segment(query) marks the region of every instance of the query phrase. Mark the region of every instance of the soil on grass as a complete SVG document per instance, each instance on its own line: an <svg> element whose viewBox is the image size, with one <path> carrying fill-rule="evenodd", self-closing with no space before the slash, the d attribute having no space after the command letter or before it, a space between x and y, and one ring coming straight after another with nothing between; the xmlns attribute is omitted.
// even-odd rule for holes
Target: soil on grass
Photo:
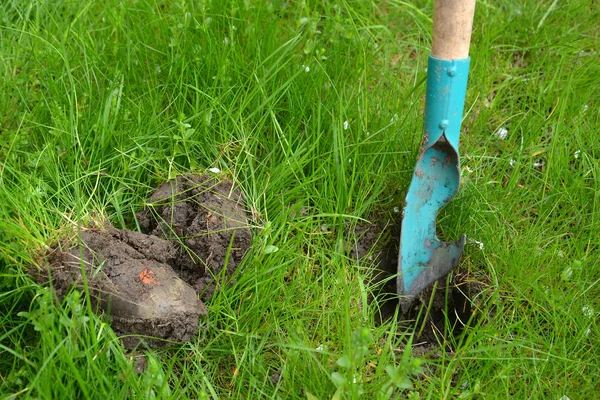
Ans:
<svg viewBox="0 0 600 400"><path fill-rule="evenodd" d="M484 283L468 278L466 273L458 269L453 272L452 280L448 285L445 277L438 281L437 285L431 285L415 299L407 314L402 314L396 289L396 277L397 272L401 221L397 219L382 223L375 223L369 226L357 226L355 233L357 240L351 250L351 257L364 261L365 265L371 267L372 274L371 281L373 286L377 288L376 295L378 299L379 311L376 323L382 323L392 318L398 310L402 328L415 329L416 335L414 339L412 351L414 355L419 356L436 351L442 343L447 346L451 337L458 337L474 315L479 295L484 289ZM429 313L424 312L429 308Z"/></svg>
<svg viewBox="0 0 600 400"><path fill-rule="evenodd" d="M139 335L150 336L168 341L183 342L190 340L197 334L200 318L207 315L206 307L199 301L196 293L191 286L180 279L168 263L174 259L176 248L172 242L140 233L110 227L104 230L90 229L82 231L76 242L64 250L56 249L49 255L52 285L58 298L62 298L75 286L83 290L85 280L95 307L110 314L111 325L117 335L123 335L123 342L126 347L135 347L140 342L139 338L127 335ZM144 342L153 347L159 346L162 342L149 338Z"/></svg>
<svg viewBox="0 0 600 400"><path fill-rule="evenodd" d="M229 182L221 181L213 176L179 176L175 181L164 182L150 197L148 207L137 215L142 232L178 242L176 257L174 263L180 276L193 287L205 301L210 299L218 285L220 275L232 276L251 244L251 232L248 226L245 208L245 199L241 191L234 189Z"/></svg>
<svg viewBox="0 0 600 400"><path fill-rule="evenodd" d="M54 248L48 254L49 270L35 272L34 277L38 282L51 284L60 300L75 286L81 289L87 287L93 301L93 306L109 315L113 329L122 339L126 347L136 347L142 343L151 347L157 347L169 342L186 342L197 335L201 320L209 312L200 298L207 299L225 282L229 281L251 244L251 234L246 218L243 195L229 183L210 176L182 176L171 182L164 183L150 196L148 209L141 212L138 217L144 233L114 228L108 224L103 228L90 228L82 230L78 236L65 245Z"/></svg>

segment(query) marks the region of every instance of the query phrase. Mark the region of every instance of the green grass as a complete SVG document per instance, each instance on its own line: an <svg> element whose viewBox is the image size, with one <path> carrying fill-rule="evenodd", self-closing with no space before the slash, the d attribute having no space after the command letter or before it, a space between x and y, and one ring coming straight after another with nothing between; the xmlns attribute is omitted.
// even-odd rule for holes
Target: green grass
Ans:
<svg viewBox="0 0 600 400"><path fill-rule="evenodd" d="M0 12L0 393L9 398L333 398L390 398L388 390L394 387L410 398L596 398L600 385L597 364L600 357L600 273L598 252L600 244L600 114L599 11L593 1L478 2L471 51L472 62L461 146L463 180L460 193L438 218L439 233L449 239L464 233L485 245L467 244L459 269L470 278L486 286L477 322L439 351L416 359L405 348L414 331L394 321L376 326L377 302L368 305L367 272L345 254L342 243L353 239L347 230L363 219L384 218L402 204L421 139L425 68L430 45L432 2L308 1L155 1L3 0ZM105 319L94 314L81 293L74 292L58 307L49 290L32 283L24 269L43 265L43 252L77 225L107 219L115 226L136 229L134 214L143 207L146 196L159 182L188 171L201 172L215 166L246 193L255 236L253 245L238 273L236 285L218 294L210 303L209 326L190 344L149 353L146 373L135 375L132 355L124 352ZM500 127L508 129L506 140L493 135ZM277 245L279 252L264 254L266 245Z"/></svg>

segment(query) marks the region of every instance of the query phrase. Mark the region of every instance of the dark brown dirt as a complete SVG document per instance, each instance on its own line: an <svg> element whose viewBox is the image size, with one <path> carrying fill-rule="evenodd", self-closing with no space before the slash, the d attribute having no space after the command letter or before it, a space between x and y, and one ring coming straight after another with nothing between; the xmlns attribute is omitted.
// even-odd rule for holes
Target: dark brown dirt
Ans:
<svg viewBox="0 0 600 400"><path fill-rule="evenodd" d="M364 264L372 268L372 284L376 289L379 307L378 324L391 319L398 308L402 329L413 327L416 333L412 351L417 356L437 351L441 343L448 346L451 338L459 337L477 309L474 300L485 287L482 283L468 278L460 269L453 271L451 283L447 284L445 277L439 281L436 288L433 284L416 298L407 314L403 314L399 308L399 300L396 290L396 280L400 235L400 220L383 223L375 223L369 226L358 226L355 231L357 240L351 251L351 257L364 260ZM429 308L429 313L424 312Z"/></svg>
<svg viewBox="0 0 600 400"><path fill-rule="evenodd" d="M250 247L252 238L246 216L244 195L238 189L234 189L229 182L219 181L215 176L181 176L171 182L164 182L151 196L146 209L138 214L138 220L143 232L167 239L179 240L179 244L174 264L182 278L191 285L205 301L211 298L218 285L220 275L231 276Z"/></svg>
<svg viewBox="0 0 600 400"><path fill-rule="evenodd" d="M207 316L207 309L198 297L209 298L217 287L232 275L251 244L251 235L246 218L243 195L230 184L208 176L187 176L162 184L149 199L149 208L138 215L141 227L149 234L117 229L109 226L103 229L86 229L66 245L52 250L48 256L50 267L47 271L37 271L33 277L39 282L51 284L60 300L74 287L84 289L83 270L94 307L110 315L111 325L126 347L136 347L142 343L151 347L157 347L169 342L186 342L197 335L201 318Z"/></svg>
<svg viewBox="0 0 600 400"><path fill-rule="evenodd" d="M114 331L119 335L135 334L152 336L164 340L180 342L188 341L197 334L200 317L207 316L207 310L192 287L180 279L168 263L173 260L176 253L176 246L171 242L152 236L110 227L106 230L90 229L81 232L76 243L64 250L55 249L49 256L53 287L59 298L63 298L74 286L80 289L84 289L83 264L89 290L94 301L94 305L109 314ZM140 340L129 336L123 338L126 347L135 347ZM160 342L151 340L146 343L155 346Z"/></svg>

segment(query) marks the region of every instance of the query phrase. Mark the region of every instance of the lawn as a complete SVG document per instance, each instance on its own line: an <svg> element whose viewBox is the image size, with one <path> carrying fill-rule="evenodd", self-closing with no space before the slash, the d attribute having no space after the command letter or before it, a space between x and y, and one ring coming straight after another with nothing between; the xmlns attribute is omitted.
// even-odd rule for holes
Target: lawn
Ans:
<svg viewBox="0 0 600 400"><path fill-rule="evenodd" d="M0 394L5 398L178 398L291 399L494 398L593 399L600 392L600 238L600 9L594 0L477 2L471 50L471 68L461 140L462 185L456 198L438 215L438 234L450 241L465 233L468 241L455 275L480 289L472 299L473 315L461 335L438 332L439 348L421 352L418 333L429 322L409 323L398 314L379 323L383 301L370 281L372 262L355 260L348 251L364 227L398 218L421 143L427 57L431 46L432 1L390 1L110 0L3 0L0 8ZM235 283L218 292L208 304L209 322L192 342L144 352L148 365L136 372L136 355L124 349L105 316L93 312L87 292L74 291L59 303L51 290L33 282L26 271L45 267L45 253L77 229L107 220L117 228L139 229L135 216L157 184L180 175L215 170L245 193L254 243L236 272ZM439 282L440 290L457 279Z"/></svg>

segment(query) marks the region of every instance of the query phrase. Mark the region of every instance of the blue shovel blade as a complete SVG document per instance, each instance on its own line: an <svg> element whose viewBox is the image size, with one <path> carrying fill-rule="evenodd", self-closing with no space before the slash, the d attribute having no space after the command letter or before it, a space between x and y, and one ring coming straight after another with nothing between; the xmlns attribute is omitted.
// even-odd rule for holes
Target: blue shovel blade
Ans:
<svg viewBox="0 0 600 400"><path fill-rule="evenodd" d="M459 177L457 155L453 148L442 137L438 143L428 149L419 160L407 195L402 224L400 252L399 259L398 292L405 297L402 303L405 313L414 297L431 284L447 275L458 263L466 241L464 236L455 242L443 242L436 236L436 216L439 209L452 199L458 187Z"/></svg>

